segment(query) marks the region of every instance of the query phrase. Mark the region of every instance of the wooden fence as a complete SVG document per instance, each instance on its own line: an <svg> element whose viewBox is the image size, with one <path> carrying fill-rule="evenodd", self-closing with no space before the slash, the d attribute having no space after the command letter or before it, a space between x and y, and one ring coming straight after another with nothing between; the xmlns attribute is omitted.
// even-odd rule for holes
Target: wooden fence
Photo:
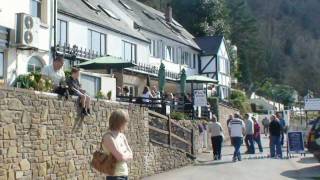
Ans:
<svg viewBox="0 0 320 180"><path fill-rule="evenodd" d="M189 129L180 125L172 120L169 116L165 116L156 112L152 111L149 110L149 129L150 141L159 144L166 146L170 148L177 149L182 151L188 154L193 156L194 154L194 131L193 129Z"/></svg>

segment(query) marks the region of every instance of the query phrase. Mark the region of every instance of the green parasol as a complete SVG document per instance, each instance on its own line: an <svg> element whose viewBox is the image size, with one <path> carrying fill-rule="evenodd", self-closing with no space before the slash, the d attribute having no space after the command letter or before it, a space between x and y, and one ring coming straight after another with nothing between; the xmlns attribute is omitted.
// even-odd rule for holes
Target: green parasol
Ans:
<svg viewBox="0 0 320 180"><path fill-rule="evenodd" d="M184 95L186 91L186 78L187 80L185 69L182 69L180 77L180 93Z"/></svg>
<svg viewBox="0 0 320 180"><path fill-rule="evenodd" d="M104 69L108 68L119 69L136 66L131 62L125 61L124 61L120 58L108 55L108 56L101 57L91 60L78 64L77 66L84 69Z"/></svg>
<svg viewBox="0 0 320 180"><path fill-rule="evenodd" d="M159 82L158 80L159 90L162 95L164 93L165 81L166 81L165 78L165 67L163 63L161 63L158 74Z"/></svg>

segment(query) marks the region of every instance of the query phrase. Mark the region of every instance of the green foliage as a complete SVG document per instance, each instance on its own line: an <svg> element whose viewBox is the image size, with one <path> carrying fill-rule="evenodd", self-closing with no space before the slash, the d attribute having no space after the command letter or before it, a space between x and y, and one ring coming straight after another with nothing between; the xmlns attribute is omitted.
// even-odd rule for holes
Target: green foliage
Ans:
<svg viewBox="0 0 320 180"><path fill-rule="evenodd" d="M112 96L112 91L108 91L107 96L108 100L110 100Z"/></svg>
<svg viewBox="0 0 320 180"><path fill-rule="evenodd" d="M218 110L219 98L217 97L208 97L207 100L210 105L213 112L213 114L217 115L219 114Z"/></svg>
<svg viewBox="0 0 320 180"><path fill-rule="evenodd" d="M31 89L39 91L51 92L53 87L53 84L51 80L42 78L41 74L37 72L34 72L27 75L19 75L15 81L14 86L17 87L27 89Z"/></svg>
<svg viewBox="0 0 320 180"><path fill-rule="evenodd" d="M186 117L184 113L180 112L179 112L174 111L170 113L171 118L177 120L182 120L186 119Z"/></svg>
<svg viewBox="0 0 320 180"><path fill-rule="evenodd" d="M251 104L250 104L248 99L244 92L243 92L239 90L233 90L231 93L230 97L230 101L234 107L235 107L240 110L241 113L247 113L252 111L251 108Z"/></svg>
<svg viewBox="0 0 320 180"><path fill-rule="evenodd" d="M67 79L71 77L71 70L66 70L64 71L65 75L66 80Z"/></svg>
<svg viewBox="0 0 320 180"><path fill-rule="evenodd" d="M279 102L285 105L285 106L289 106L293 104L296 100L296 97L295 97L297 94L293 87L287 85L273 84L272 80L270 79L268 79L264 82L263 82L257 90L256 92L257 94L268 98L274 101Z"/></svg>
<svg viewBox="0 0 320 180"><path fill-rule="evenodd" d="M97 92L97 94L95 96L96 99L107 99L105 95L102 91L101 91Z"/></svg>

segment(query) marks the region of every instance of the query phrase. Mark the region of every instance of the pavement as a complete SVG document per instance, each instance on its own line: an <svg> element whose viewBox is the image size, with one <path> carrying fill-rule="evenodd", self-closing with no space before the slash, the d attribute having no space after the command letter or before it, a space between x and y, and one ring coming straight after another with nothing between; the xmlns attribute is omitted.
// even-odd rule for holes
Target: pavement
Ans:
<svg viewBox="0 0 320 180"><path fill-rule="evenodd" d="M232 162L233 149L234 148L227 144L222 148L223 156L221 161L212 161L212 152L202 153L199 155L194 165L189 166L145 178L142 180L217 180L271 180L285 180L289 179L308 180L320 180L320 163L310 154L302 155L298 154L294 154L292 158L288 159L272 159L268 158L269 155L268 138L262 135L262 141L264 149L264 153L258 153L254 155L242 155L243 160L239 162ZM241 152L245 152L246 148L242 145ZM283 152L286 156L286 150L284 147ZM258 150L256 146L256 153Z"/></svg>

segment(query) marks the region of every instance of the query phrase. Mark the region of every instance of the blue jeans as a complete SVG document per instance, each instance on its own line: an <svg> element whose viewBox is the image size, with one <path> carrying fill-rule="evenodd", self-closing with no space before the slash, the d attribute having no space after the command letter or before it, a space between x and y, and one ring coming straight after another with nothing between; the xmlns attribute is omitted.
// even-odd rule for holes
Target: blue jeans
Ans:
<svg viewBox="0 0 320 180"><path fill-rule="evenodd" d="M261 139L260 135L256 137L255 136L254 140L258 145L260 153L261 152L263 152L263 148L261 143Z"/></svg>
<svg viewBox="0 0 320 180"><path fill-rule="evenodd" d="M108 176L107 175L106 180L128 180L128 177L126 176Z"/></svg>
<svg viewBox="0 0 320 180"><path fill-rule="evenodd" d="M245 138L245 143L247 147L248 153L253 154L255 153L254 142L253 135L246 135Z"/></svg>
<svg viewBox="0 0 320 180"><path fill-rule="evenodd" d="M234 149L234 153L233 158L235 158L233 159L238 158L238 160L241 160L241 155L240 150L241 144L242 146L243 138L241 137L230 137L232 138L232 142L235 150Z"/></svg>
<svg viewBox="0 0 320 180"><path fill-rule="evenodd" d="M270 136L270 153L271 157L275 157L277 156L281 158L282 158L282 154L281 141L281 136Z"/></svg>

